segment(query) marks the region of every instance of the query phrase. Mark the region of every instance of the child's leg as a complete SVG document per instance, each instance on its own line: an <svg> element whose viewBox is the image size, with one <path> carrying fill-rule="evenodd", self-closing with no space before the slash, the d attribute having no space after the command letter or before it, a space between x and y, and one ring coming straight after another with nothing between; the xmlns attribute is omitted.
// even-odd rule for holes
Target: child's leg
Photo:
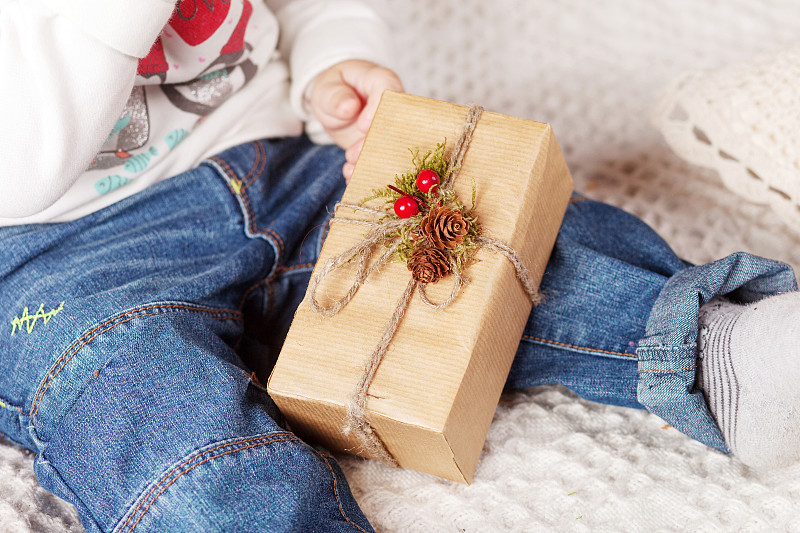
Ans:
<svg viewBox="0 0 800 533"><path fill-rule="evenodd" d="M692 266L678 259L662 239L640 220L611 206L581 199L570 204L556 246L542 282L544 302L532 312L506 386L521 387L560 382L585 398L611 404L646 408L689 436L718 449L729 450L702 393L695 385L699 306L724 293L740 303L751 302L776 294L796 290L795 276L788 265L740 253L706 265Z"/></svg>
<svg viewBox="0 0 800 533"><path fill-rule="evenodd" d="M283 330L285 323L263 322L292 292L292 278L316 258L327 210L343 190L341 151L311 148L305 140L239 146L220 158L83 219L59 225L0 229L0 336L0 431L37 452L34 469L42 486L75 504L88 531L256 531L279 530L371 531L333 458L307 445L276 423L279 413L236 351L257 345L255 333L243 341L243 330Z"/></svg>

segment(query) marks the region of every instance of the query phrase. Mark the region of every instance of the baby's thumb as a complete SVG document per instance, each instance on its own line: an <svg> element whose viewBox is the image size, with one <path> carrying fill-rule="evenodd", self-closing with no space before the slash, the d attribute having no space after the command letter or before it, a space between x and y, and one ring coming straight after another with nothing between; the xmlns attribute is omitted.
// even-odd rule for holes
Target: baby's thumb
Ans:
<svg viewBox="0 0 800 533"><path fill-rule="evenodd" d="M347 84L341 82L337 83L328 83L316 94L318 101L316 107L318 118L324 127L332 129L337 129L345 127L353 123L357 118L363 106L361 99L355 90Z"/></svg>

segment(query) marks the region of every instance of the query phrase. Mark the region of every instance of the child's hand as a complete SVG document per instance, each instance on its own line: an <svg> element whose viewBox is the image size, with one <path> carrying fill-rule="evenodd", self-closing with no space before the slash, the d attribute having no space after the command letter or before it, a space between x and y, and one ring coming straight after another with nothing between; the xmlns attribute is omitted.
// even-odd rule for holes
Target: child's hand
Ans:
<svg viewBox="0 0 800 533"><path fill-rule="evenodd" d="M382 92L386 89L403 91L402 84L398 76L392 71L365 60L348 60L337 64L320 74L315 82L310 95L310 108L335 143L346 150L346 162L342 169L345 179L349 181L357 158L361 150L365 136L376 111Z"/></svg>

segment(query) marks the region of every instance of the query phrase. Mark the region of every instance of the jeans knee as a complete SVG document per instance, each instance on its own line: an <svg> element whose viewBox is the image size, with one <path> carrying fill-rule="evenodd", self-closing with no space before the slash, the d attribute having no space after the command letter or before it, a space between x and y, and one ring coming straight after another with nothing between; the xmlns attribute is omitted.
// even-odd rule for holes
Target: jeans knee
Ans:
<svg viewBox="0 0 800 533"><path fill-rule="evenodd" d="M213 309L186 303L162 302L141 306L104 319L78 336L73 343L58 356L44 375L30 402L31 433L36 441L47 444L79 404L104 416L121 417L136 417L138 412L147 408L166 413L183 409L193 411L192 401L205 402L211 397L207 384L217 379L218 395L237 395L250 381L229 343L241 331L240 314L235 311Z"/></svg>
<svg viewBox="0 0 800 533"><path fill-rule="evenodd" d="M119 521L114 531L130 533L136 530L150 531L372 531L351 494L341 471L331 457L313 449L289 433L283 432L215 443L181 460L148 487ZM203 513L194 511L201 506Z"/></svg>
<svg viewBox="0 0 800 533"><path fill-rule="evenodd" d="M77 505L81 515L104 531L281 531L310 530L323 526L326 531L370 531L369 527L333 458L309 446L275 423L273 405L264 391L238 366L198 349L149 352L138 345L115 356L73 406L41 454L39 471L45 486Z"/></svg>

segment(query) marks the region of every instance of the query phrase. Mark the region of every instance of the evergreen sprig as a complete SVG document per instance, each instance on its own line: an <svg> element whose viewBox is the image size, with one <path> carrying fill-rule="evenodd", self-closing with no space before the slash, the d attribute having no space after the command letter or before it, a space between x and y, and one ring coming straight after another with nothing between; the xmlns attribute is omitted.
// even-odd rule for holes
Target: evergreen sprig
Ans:
<svg viewBox="0 0 800 533"><path fill-rule="evenodd" d="M411 153L412 167L404 173L395 175L395 190L388 186L372 190L372 194L361 201L361 205L382 198L387 206L387 214L378 221L400 218L394 214L393 207L396 200L405 195L419 198L428 206L442 205L459 210L469 227L463 241L453 249L445 251L452 260L460 274L474 259L475 252L480 247L477 242L481 229L474 212L477 196L475 180L472 180L472 206L467 210L451 187L441 192L436 189L424 194L416 185L417 175L424 170L432 170L439 175L441 183L447 183L456 168L450 168L446 152L446 139L432 149L421 154L420 148L408 149ZM427 212L422 211L414 217L416 224L401 227L386 235L384 243L387 248L400 241L391 259L407 264L416 249L426 243L417 228Z"/></svg>

